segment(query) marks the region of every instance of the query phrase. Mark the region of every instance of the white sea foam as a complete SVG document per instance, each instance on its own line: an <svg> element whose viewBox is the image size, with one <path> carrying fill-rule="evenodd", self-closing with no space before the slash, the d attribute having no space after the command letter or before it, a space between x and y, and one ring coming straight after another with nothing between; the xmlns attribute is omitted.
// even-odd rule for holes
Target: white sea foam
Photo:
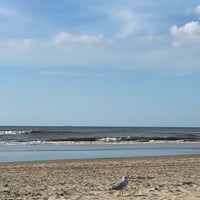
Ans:
<svg viewBox="0 0 200 200"><path fill-rule="evenodd" d="M193 142L181 140L150 140L147 142L143 142L146 143L156 143L154 144L159 143L196 143L198 142Z"/></svg>
<svg viewBox="0 0 200 200"><path fill-rule="evenodd" d="M36 141L20 142L0 142L0 146L14 146L18 145L22 146L31 145L112 145L127 145L150 144L200 144L200 141L185 141L181 140L173 141L158 141L152 140L148 142L129 141L114 141L110 142L102 140L96 141L58 141L39 141L40 140Z"/></svg>
<svg viewBox="0 0 200 200"><path fill-rule="evenodd" d="M27 133L31 133L32 130L0 130L0 135L18 135Z"/></svg>
<svg viewBox="0 0 200 200"><path fill-rule="evenodd" d="M105 138L101 138L97 141L104 143L117 142L121 140L121 137L117 138L113 137L107 137Z"/></svg>

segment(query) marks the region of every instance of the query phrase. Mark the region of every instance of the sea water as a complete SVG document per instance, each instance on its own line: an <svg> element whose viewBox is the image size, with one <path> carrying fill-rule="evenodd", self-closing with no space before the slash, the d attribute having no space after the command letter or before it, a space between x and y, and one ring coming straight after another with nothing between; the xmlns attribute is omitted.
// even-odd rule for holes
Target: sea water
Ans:
<svg viewBox="0 0 200 200"><path fill-rule="evenodd" d="M75 159L98 158L117 158L128 157L151 156L174 155L179 155L200 154L200 128L189 128L157 127L0 127L0 162L26 161L41 160Z"/></svg>

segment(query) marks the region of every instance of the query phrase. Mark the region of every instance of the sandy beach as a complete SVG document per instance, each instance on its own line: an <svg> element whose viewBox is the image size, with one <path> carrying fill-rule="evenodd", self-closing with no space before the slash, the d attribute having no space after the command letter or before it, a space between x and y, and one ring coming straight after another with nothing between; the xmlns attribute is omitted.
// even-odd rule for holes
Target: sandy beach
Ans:
<svg viewBox="0 0 200 200"><path fill-rule="evenodd" d="M14 163L0 163L0 199L3 200L36 199L51 200L58 199L81 199L85 200L102 199L135 199L139 200L143 199L154 200L158 199L173 200L185 199L196 200L200 200L200 155L195 155L191 156L152 157L136 158L110 159L71 160L59 161L24 162ZM129 182L129 186L124 192L124 196L120 197L118 191L108 191L112 184L121 179L124 175L128 176Z"/></svg>

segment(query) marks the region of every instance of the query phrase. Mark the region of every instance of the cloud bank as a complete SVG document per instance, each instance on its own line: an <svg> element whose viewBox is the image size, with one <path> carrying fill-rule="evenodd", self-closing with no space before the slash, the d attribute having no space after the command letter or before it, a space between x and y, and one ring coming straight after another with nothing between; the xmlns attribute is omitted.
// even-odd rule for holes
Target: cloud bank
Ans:
<svg viewBox="0 0 200 200"><path fill-rule="evenodd" d="M172 41L168 38L159 36L131 37L121 40L114 40L106 38L101 34L95 36L85 35L80 35L78 36L64 32L59 33L47 39L36 39L30 38L16 39L12 39L1 41L0 44L1 49L0 54L1 65L15 65L43 67L91 67L130 68L134 69L136 68L181 67L191 67L190 59L191 55L188 55L188 49L184 49L184 45L200 42L200 25L196 22L192 22L181 27L173 26L171 27ZM177 59L181 53L185 56L179 60ZM194 60L199 61L199 57L192 56ZM196 50L192 45L190 48L191 51ZM170 60L170 57L176 57L176 59ZM176 50L178 46L180 50Z"/></svg>
<svg viewBox="0 0 200 200"><path fill-rule="evenodd" d="M144 22L144 16L138 16L138 12L131 11L131 9L125 8L120 12L112 11L109 15L108 19L119 24L120 29L117 30L116 33L109 36L100 31L98 34L85 34L81 33L77 34L66 31L60 31L48 37L12 37L0 40L0 66L13 65L32 67L93 67L138 69L143 68L200 68L199 63L200 62L198 53L200 50L200 23L198 20L185 23L181 26L175 25L168 27L168 34L150 34L147 30L147 34L138 34L140 30L145 30L146 24ZM16 16L18 13L5 8L0 10L0 15L4 15L8 17ZM200 14L200 6L197 6L194 11L198 17Z"/></svg>

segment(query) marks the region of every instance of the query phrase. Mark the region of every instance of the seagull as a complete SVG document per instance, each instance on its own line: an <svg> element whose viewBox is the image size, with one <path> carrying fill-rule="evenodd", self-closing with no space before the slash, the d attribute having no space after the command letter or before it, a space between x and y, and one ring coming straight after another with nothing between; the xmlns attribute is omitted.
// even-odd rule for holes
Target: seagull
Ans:
<svg viewBox="0 0 200 200"><path fill-rule="evenodd" d="M120 196L123 196L123 190L126 189L127 185L128 187L128 180L126 179L129 179L125 176L123 176L121 181L116 182L109 190L119 190L120 192Z"/></svg>

